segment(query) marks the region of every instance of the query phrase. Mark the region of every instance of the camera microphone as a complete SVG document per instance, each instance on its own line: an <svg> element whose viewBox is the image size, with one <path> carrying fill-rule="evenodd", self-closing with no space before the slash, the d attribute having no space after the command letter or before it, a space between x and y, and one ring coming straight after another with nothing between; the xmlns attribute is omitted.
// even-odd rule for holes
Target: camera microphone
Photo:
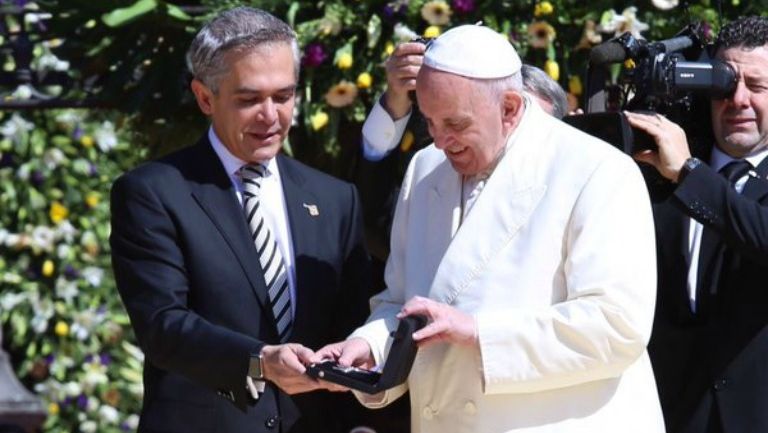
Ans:
<svg viewBox="0 0 768 433"><path fill-rule="evenodd" d="M669 53L683 50L694 45L694 40L688 36L680 36L649 44L646 41L634 38L628 33L616 38L612 39L594 47L590 53L590 63L594 65L602 65L622 62L629 58L635 58L643 54L650 54Z"/></svg>

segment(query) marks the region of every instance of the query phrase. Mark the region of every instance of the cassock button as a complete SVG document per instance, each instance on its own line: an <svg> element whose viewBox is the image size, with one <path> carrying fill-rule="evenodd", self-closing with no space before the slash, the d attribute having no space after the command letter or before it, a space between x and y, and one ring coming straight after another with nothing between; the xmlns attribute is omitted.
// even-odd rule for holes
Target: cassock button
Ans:
<svg viewBox="0 0 768 433"><path fill-rule="evenodd" d="M422 417L427 420L429 420L433 419L434 415L434 410L428 406L427 406L423 408L422 413Z"/></svg>
<svg viewBox="0 0 768 433"><path fill-rule="evenodd" d="M276 428L278 421L277 417L273 417L275 416L268 418L265 422L265 426L270 429Z"/></svg>
<svg viewBox="0 0 768 433"><path fill-rule="evenodd" d="M472 415L476 414L477 410L477 408L474 402L470 401L469 401L465 403L464 408L465 413Z"/></svg>

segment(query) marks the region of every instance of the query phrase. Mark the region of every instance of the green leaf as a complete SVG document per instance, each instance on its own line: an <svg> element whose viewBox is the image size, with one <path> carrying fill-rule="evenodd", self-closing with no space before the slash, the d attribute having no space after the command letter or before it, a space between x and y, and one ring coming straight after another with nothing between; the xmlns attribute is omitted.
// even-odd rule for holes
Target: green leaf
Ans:
<svg viewBox="0 0 768 433"><path fill-rule="evenodd" d="M102 20L107 26L114 27L119 27L139 17L156 9L158 6L157 0L139 0L129 7L116 9L111 12L107 13L102 16Z"/></svg>
<svg viewBox="0 0 768 433"><path fill-rule="evenodd" d="M377 44L381 36L382 30L382 25L380 17L374 13L369 21L367 27L368 44L367 45L369 49L374 48Z"/></svg>

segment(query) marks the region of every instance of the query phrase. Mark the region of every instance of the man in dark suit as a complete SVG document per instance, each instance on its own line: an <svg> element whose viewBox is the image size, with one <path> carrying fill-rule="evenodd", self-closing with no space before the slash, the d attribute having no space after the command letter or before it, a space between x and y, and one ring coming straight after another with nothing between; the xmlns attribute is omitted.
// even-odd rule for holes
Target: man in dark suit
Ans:
<svg viewBox="0 0 768 433"><path fill-rule="evenodd" d="M715 143L707 164L691 156L684 131L663 117L628 113L630 123L656 137L659 151L647 151L635 156L655 166L663 176L677 184L668 198L654 205L658 247L659 286L654 330L649 347L669 433L750 432L768 432L768 272L768 95L768 18L750 17L739 19L724 26L716 43L716 57L730 64L737 73L738 81L735 91L730 97L711 101L711 117Z"/></svg>
<svg viewBox="0 0 768 433"><path fill-rule="evenodd" d="M197 144L129 172L115 182L112 193L112 237L113 265L118 287L146 358L144 376L145 392L139 432L347 432L355 420L346 419L357 405L340 407L340 401L351 402L350 397L321 391L289 396L331 386L306 377L304 365L317 347L344 337L367 316L369 258L364 245L360 207L355 188L279 154L293 117L300 57L295 34L286 24L266 12L250 8L236 8L218 15L197 34L187 55L194 78L191 86L201 111L211 118L212 127Z"/></svg>

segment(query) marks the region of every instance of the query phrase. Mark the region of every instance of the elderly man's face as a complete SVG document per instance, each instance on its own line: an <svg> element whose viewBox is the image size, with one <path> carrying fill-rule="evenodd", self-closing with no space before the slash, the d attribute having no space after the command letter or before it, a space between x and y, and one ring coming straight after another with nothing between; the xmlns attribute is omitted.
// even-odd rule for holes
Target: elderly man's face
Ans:
<svg viewBox="0 0 768 433"><path fill-rule="evenodd" d="M455 170L462 175L475 175L489 168L503 149L506 139L506 133L504 123L504 109L500 101L492 101L487 91L482 85L463 77L423 67L418 74L416 90L420 110L426 119L430 133L437 148L443 150Z"/></svg>
<svg viewBox="0 0 768 433"><path fill-rule="evenodd" d="M271 45L265 45L244 53L233 52L224 57L228 64L228 73L219 79L219 91L215 94L200 82L193 82L193 90L202 111L211 117L214 130L227 149L235 156L246 162L262 162L274 157L279 151L290 128L294 108L296 83L293 53L288 43L279 43Z"/></svg>
<svg viewBox="0 0 768 433"><path fill-rule="evenodd" d="M768 44L754 49L734 47L718 51L717 57L733 66L739 78L735 92L730 98L712 101L712 120L714 133L719 148L732 157L739 158L752 154L768 147Z"/></svg>

